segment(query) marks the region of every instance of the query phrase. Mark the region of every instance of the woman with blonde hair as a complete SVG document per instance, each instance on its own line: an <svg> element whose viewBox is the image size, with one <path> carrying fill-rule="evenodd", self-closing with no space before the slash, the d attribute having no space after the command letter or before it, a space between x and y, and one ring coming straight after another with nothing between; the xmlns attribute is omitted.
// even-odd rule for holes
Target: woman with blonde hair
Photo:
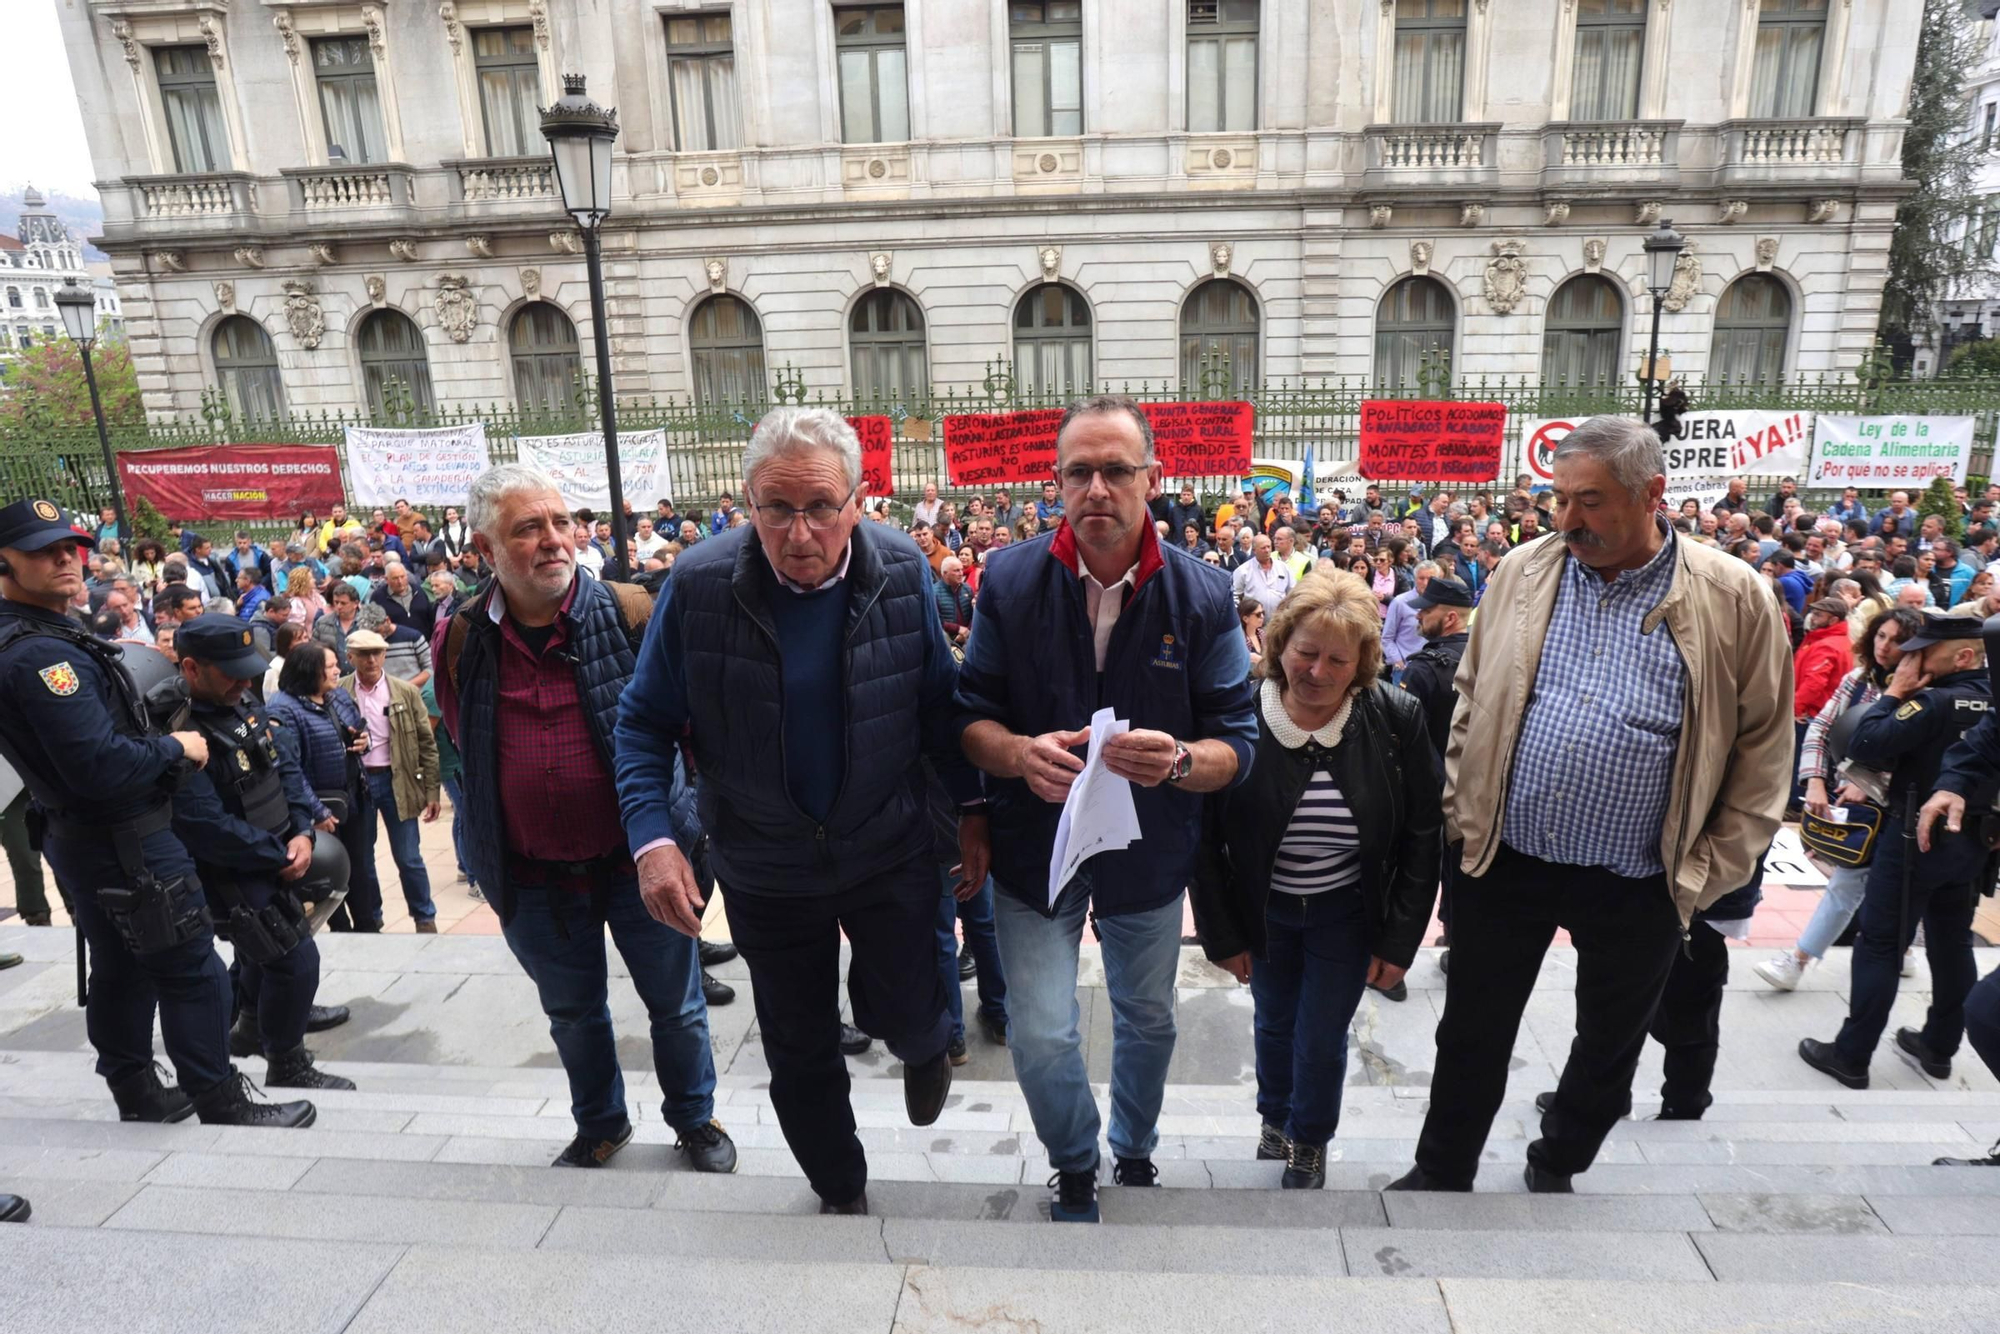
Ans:
<svg viewBox="0 0 2000 1334"><path fill-rule="evenodd" d="M1419 946L1435 901L1441 854L1441 778L1417 701L1382 678L1381 622L1374 590L1353 573L1314 570L1284 598L1264 629L1256 757L1244 782L1206 798L1192 899L1197 930L1208 958L1252 988L1260 1134L1258 1158L1287 1160L1281 1185L1289 1190L1324 1187L1326 1146L1339 1122L1349 1023L1368 984L1388 991L1399 985Z"/></svg>
<svg viewBox="0 0 2000 1334"><path fill-rule="evenodd" d="M296 566L288 573L286 594L290 601L289 620L309 630L318 617L327 611L327 604L314 585L312 571L304 566Z"/></svg>

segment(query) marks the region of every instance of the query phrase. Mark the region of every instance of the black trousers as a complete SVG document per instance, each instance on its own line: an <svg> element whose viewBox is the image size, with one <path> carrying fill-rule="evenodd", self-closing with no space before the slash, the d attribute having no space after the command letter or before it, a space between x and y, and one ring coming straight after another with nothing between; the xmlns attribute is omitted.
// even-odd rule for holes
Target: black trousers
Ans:
<svg viewBox="0 0 2000 1334"><path fill-rule="evenodd" d="M347 813L336 827L335 834L350 857L350 873L347 896L329 917L328 928L333 931L380 932L383 924L383 903L373 852L374 843L372 832L376 817L376 810L365 783L350 784L347 793Z"/></svg>
<svg viewBox="0 0 2000 1334"><path fill-rule="evenodd" d="M945 1051L950 1027L944 984L937 963L937 869L927 856L911 860L843 893L762 892L727 883L720 885L733 936L750 973L759 1028L771 1077L771 1098L787 1143L816 1193L830 1203L845 1204L860 1194L868 1181L865 1153L855 1131L846 1061L839 1050L839 946L843 932L852 945L848 990L856 1026L882 1041L905 1064L924 1064Z"/></svg>
<svg viewBox="0 0 2000 1334"><path fill-rule="evenodd" d="M1917 867L1904 900L1903 869L1906 852L1901 819L1888 819L1881 830L1858 917L1859 929L1851 958L1850 1013L1834 1042L1841 1058L1865 1070L1888 1023L1898 991L1902 956L1912 943L1917 926L1923 924L1933 997L1921 1032L1926 1044L1940 1056L1950 1058L1958 1050L1965 1028L1965 1002L1978 976L1970 936L1978 895L1970 880L1943 881Z"/></svg>
<svg viewBox="0 0 2000 1334"><path fill-rule="evenodd" d="M1650 1034L1664 1049L1664 1078L1662 1086L1662 1110L1679 1116L1698 1118L1712 1103L1711 1085L1719 1053L1719 1021L1729 970L1728 944L1722 933L1699 921L1690 927L1691 935L1683 949L1675 953L1664 990L1650 1026Z"/></svg>
<svg viewBox="0 0 2000 1334"><path fill-rule="evenodd" d="M320 958L315 941L309 934L278 959L260 965L237 956L230 969L237 1005L256 1014L262 1051L266 1057L290 1053L303 1045L308 1017L320 980ZM266 906L280 889L275 882L254 880L237 884L246 905L256 911ZM212 900L211 911L223 916L223 910Z"/></svg>
<svg viewBox="0 0 2000 1334"><path fill-rule="evenodd" d="M1991 1072L2000 1077L2000 969L1997 969L1973 987L1964 1006L1966 1039Z"/></svg>
<svg viewBox="0 0 2000 1334"><path fill-rule="evenodd" d="M1504 1097L1516 1035L1544 956L1558 928L1567 929L1577 950L1576 1037L1539 1139L1528 1145L1528 1160L1541 1169L1567 1176L1587 1169L1612 1126L1629 1108L1635 1068L1681 939L1681 922L1663 874L1634 880L1604 869L1558 865L1527 857L1502 844L1485 876L1459 876L1453 892L1453 950L1430 1102L1415 1161L1427 1176L1446 1186L1470 1188L1492 1121Z"/></svg>

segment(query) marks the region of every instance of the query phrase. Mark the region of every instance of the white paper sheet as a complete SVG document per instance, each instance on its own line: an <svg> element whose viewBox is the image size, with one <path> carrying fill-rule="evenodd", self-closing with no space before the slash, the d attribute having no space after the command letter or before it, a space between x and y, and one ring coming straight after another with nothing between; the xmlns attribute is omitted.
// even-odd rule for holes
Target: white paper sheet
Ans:
<svg viewBox="0 0 2000 1334"><path fill-rule="evenodd" d="M1113 709L1103 708L1092 716L1085 768L1072 783L1060 817L1052 851L1049 880L1049 903L1051 907L1083 862L1099 852L1124 849L1141 838L1130 781L1110 772L1105 766L1102 749L1107 740L1130 730L1129 720L1116 720Z"/></svg>

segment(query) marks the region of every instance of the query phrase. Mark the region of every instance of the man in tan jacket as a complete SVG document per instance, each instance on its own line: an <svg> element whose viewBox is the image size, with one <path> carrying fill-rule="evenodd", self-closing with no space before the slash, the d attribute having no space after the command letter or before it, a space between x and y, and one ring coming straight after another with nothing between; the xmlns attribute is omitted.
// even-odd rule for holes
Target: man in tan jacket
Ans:
<svg viewBox="0 0 2000 1334"><path fill-rule="evenodd" d="M1666 482L1658 437L1643 422L1607 416L1590 419L1559 444L1554 458L1554 534L1510 552L1494 572L1455 682L1459 695L1446 756L1446 839L1464 844L1453 900L1452 959L1430 1103L1413 1170L1389 1188L1470 1191L1491 1121L1502 1101L1519 1022L1556 929L1568 930L1577 949L1576 1037L1539 1138L1526 1149L1529 1189L1566 1193L1628 1105L1635 1067L1673 959L1695 911L1745 883L1783 816L1793 749L1790 649L1775 601L1752 567L1675 534L1658 511Z"/></svg>
<svg viewBox="0 0 2000 1334"><path fill-rule="evenodd" d="M379 810L416 932L436 933L436 909L431 896L428 873L420 848L418 820L428 823L438 818L441 796L439 754L420 688L386 673L387 640L372 630L356 630L347 636L347 650L355 670L340 681L358 705L369 734L369 749L361 756L366 805ZM366 809L354 813L367 822L369 832L362 855L373 857L373 811Z"/></svg>

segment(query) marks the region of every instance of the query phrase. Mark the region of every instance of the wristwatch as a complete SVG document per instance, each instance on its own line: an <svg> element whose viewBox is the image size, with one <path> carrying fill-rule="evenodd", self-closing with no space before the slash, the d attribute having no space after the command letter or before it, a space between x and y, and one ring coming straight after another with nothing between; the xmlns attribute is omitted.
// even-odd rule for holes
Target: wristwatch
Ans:
<svg viewBox="0 0 2000 1334"><path fill-rule="evenodd" d="M1166 779L1168 783L1179 783L1192 772L1192 753L1186 745L1176 741L1175 753Z"/></svg>

